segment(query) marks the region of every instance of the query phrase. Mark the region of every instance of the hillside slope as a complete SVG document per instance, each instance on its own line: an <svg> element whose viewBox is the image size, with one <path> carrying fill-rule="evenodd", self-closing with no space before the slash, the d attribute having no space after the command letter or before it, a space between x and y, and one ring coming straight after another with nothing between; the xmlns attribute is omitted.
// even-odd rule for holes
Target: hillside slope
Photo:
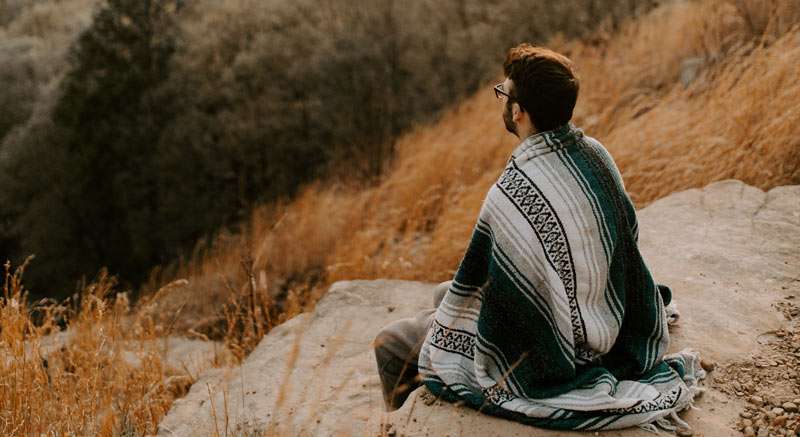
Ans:
<svg viewBox="0 0 800 437"><path fill-rule="evenodd" d="M796 80L796 67L800 62L800 11L791 0L669 2L610 35L601 31L584 41L553 40L550 45L575 61L582 83L574 123L607 145L623 174L628 191L640 208L671 192L703 185L732 177L763 189L800 182L800 114L795 103L800 95L800 82ZM518 140L504 131L501 119L502 106L487 88L453 108L432 126L420 126L400 139L392 166L377 185L365 187L327 181L311 184L291 203L269 205L255 212L242 235L221 235L214 250L189 262L175 275L190 281L162 300L165 315L185 304L184 314L175 327L197 330L211 336L228 335L228 343L243 356L261 339L259 334L312 304L334 281L346 279L393 278L429 281L449 280L462 256L484 194L496 178ZM213 328L225 324L219 303L233 300L236 311L248 308L245 326L262 326L249 332Z"/></svg>

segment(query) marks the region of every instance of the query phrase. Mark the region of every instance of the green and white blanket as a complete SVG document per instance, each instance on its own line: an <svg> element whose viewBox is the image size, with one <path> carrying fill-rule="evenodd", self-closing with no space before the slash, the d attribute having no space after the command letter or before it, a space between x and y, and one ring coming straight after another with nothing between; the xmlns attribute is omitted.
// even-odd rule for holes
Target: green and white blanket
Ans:
<svg viewBox="0 0 800 437"><path fill-rule="evenodd" d="M423 344L418 363L423 382L435 394L449 401L461 401L482 411L545 428L597 430L641 426L654 430L654 423L670 429L669 417L681 422L675 413L690 406L698 388L697 381L705 376L696 353L688 350L665 356L669 341L665 308L671 299L671 289L654 281L637 248L638 230L634 206L626 193L618 169L603 145L569 123L559 128L528 137L517 146L500 177L486 195L468 247L450 286L435 314L435 320Z"/></svg>

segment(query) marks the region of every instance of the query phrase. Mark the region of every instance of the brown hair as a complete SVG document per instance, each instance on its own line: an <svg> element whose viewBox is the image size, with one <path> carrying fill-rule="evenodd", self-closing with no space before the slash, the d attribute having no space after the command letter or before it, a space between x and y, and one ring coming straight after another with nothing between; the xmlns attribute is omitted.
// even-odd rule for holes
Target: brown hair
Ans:
<svg viewBox="0 0 800 437"><path fill-rule="evenodd" d="M517 101L523 110L529 113L531 120L539 132L553 129L568 122L572 117L579 90L579 80L574 71L572 63L568 58L551 50L523 43L508 50L503 67L504 73L514 84L509 99Z"/></svg>

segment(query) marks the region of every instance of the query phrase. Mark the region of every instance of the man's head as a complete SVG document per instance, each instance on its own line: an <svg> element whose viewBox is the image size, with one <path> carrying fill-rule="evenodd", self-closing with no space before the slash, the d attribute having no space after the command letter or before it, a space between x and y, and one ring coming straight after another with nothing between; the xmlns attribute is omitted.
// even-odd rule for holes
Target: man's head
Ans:
<svg viewBox="0 0 800 437"><path fill-rule="evenodd" d="M503 115L504 123L508 131L518 136L526 134L520 130L532 130L532 133L550 130L566 123L571 119L579 89L579 80L569 59L551 50L524 43L509 49L503 67L506 78L501 89L509 96L506 100Z"/></svg>

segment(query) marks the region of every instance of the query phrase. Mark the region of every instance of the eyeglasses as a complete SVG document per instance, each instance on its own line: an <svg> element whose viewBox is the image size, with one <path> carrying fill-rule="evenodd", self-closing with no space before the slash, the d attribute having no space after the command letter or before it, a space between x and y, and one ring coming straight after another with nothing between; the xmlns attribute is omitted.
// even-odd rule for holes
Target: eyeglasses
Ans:
<svg viewBox="0 0 800 437"><path fill-rule="evenodd" d="M506 92L505 91L503 87L503 83L498 83L498 84L494 86L494 91L497 99L502 99L502 95L503 96L508 99L511 99L511 96Z"/></svg>

